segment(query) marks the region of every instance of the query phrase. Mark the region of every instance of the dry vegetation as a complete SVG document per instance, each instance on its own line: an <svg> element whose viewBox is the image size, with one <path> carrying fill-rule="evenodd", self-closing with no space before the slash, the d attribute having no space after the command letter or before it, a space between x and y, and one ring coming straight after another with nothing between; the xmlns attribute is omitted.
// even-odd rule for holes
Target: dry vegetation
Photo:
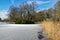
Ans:
<svg viewBox="0 0 60 40"><path fill-rule="evenodd" d="M44 31L44 33L47 33L48 37L49 35L50 40L60 40L60 23L58 22L48 21L44 21L40 24L42 24Z"/></svg>

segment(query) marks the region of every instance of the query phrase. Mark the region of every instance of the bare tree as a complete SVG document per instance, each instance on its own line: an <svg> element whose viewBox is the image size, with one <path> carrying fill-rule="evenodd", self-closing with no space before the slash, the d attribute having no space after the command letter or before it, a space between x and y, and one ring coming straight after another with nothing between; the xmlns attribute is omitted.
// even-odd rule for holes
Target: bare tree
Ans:
<svg viewBox="0 0 60 40"><path fill-rule="evenodd" d="M18 8L11 6L10 11L8 12L10 12L8 16L10 21L11 21L15 22L18 16Z"/></svg>
<svg viewBox="0 0 60 40"><path fill-rule="evenodd" d="M24 20L28 21L32 21L34 17L33 18L35 11L35 10L33 2L30 4L29 5L26 1L25 3L22 3L18 9L18 7L14 7L10 8L10 10L9 19L14 22L18 21L19 20L22 24L24 21Z"/></svg>
<svg viewBox="0 0 60 40"><path fill-rule="evenodd" d="M55 4L54 10L55 18L55 20L60 21L60 0Z"/></svg>

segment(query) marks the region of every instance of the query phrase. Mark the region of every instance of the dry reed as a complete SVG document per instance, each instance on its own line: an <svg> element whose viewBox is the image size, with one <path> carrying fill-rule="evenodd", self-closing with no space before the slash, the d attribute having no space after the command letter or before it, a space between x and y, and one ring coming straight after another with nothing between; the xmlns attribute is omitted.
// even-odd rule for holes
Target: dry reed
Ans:
<svg viewBox="0 0 60 40"><path fill-rule="evenodd" d="M48 35L49 39L50 40L60 40L60 23L51 21L43 21L41 24L43 27L44 34L45 33Z"/></svg>

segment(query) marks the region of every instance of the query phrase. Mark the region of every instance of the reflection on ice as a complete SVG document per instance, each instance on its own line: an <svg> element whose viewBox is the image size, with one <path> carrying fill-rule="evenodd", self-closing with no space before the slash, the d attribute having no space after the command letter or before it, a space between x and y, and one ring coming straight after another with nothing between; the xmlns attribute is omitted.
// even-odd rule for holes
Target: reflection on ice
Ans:
<svg viewBox="0 0 60 40"><path fill-rule="evenodd" d="M6 24L10 24L7 22L0 22L0 25Z"/></svg>

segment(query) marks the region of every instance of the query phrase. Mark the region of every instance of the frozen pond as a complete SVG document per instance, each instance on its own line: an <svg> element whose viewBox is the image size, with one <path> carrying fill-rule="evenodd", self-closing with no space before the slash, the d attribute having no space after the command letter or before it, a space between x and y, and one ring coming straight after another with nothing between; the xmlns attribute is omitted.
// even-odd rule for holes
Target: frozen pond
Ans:
<svg viewBox="0 0 60 40"><path fill-rule="evenodd" d="M41 25L35 24L27 24L29 25L25 24L24 25L22 24L18 25L20 24L4 24L6 25L2 24L4 25L0 25L0 40L39 40L38 36L38 32L41 32L42 31L42 27L39 26Z"/></svg>

